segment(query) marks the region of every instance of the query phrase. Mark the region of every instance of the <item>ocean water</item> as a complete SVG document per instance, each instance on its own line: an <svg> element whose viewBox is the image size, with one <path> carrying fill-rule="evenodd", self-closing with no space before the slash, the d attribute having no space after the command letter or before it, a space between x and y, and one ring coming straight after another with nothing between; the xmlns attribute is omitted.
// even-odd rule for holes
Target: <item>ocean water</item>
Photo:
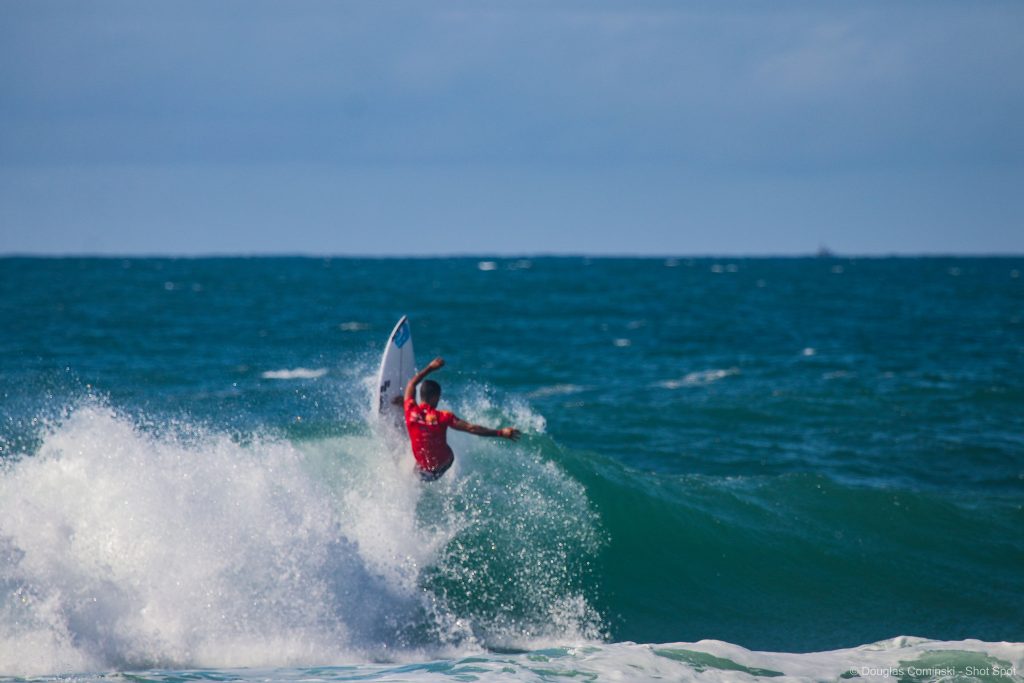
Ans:
<svg viewBox="0 0 1024 683"><path fill-rule="evenodd" d="M801 680L1024 681L1024 258L758 259L350 259L302 258L163 259L3 259L0 266L0 677L150 680L746 680L784 676ZM468 420L523 429L519 443L452 434L457 465L437 484L418 482L406 446L386 438L368 417L375 366L390 328L402 314L410 315L419 363L444 355L442 404Z"/></svg>

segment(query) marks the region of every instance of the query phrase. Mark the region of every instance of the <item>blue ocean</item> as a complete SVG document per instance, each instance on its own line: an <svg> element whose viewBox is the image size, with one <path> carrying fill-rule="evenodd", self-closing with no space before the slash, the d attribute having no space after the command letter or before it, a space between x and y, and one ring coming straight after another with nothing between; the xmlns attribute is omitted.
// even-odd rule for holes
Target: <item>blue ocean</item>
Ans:
<svg viewBox="0 0 1024 683"><path fill-rule="evenodd" d="M497 258L375 259L283 258L2 258L0 262L0 672L2 680L231 681L756 680L1022 681L1024 672L1024 258ZM473 423L522 429L520 442L450 434L457 463L438 483L418 480L408 446L386 439L370 416L376 370L388 333L403 314L409 317L419 364L444 356L442 407Z"/></svg>

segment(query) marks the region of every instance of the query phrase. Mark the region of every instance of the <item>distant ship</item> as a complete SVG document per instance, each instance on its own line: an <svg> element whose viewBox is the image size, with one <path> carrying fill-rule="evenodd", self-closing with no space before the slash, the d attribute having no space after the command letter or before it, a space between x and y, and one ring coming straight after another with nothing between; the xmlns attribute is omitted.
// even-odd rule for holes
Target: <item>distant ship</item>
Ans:
<svg viewBox="0 0 1024 683"><path fill-rule="evenodd" d="M834 252L825 245L821 244L818 249L816 255L819 258L831 258L835 256Z"/></svg>

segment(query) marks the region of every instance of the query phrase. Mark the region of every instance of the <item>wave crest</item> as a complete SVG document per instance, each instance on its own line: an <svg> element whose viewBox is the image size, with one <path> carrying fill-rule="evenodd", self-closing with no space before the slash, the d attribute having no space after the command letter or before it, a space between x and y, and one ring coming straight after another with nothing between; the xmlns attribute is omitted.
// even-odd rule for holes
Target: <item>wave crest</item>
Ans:
<svg viewBox="0 0 1024 683"><path fill-rule="evenodd" d="M483 440L462 447L463 476L425 487L413 475L408 454L369 434L301 442L252 435L243 442L182 424L156 433L96 402L77 407L44 434L38 451L4 463L0 478L0 671L11 675L114 669L267 666L336 663L434 655L495 643L525 644L532 633L566 642L594 634L598 618L581 593L574 573L590 552L596 521L585 503L558 507L576 485L554 465L518 452L511 458ZM472 589L453 588L473 566L478 578ZM566 530L556 547L546 535L553 526ZM520 589L517 595L498 590L509 581Z"/></svg>

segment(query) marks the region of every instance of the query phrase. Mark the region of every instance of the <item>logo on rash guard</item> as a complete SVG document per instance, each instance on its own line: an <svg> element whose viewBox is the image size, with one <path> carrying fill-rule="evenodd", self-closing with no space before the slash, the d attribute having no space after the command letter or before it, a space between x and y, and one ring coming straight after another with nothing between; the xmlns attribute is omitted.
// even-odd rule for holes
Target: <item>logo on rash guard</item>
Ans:
<svg viewBox="0 0 1024 683"><path fill-rule="evenodd" d="M420 409L413 412L411 416L414 421L420 424L433 425L438 424L439 421L438 416L436 411L433 411Z"/></svg>

